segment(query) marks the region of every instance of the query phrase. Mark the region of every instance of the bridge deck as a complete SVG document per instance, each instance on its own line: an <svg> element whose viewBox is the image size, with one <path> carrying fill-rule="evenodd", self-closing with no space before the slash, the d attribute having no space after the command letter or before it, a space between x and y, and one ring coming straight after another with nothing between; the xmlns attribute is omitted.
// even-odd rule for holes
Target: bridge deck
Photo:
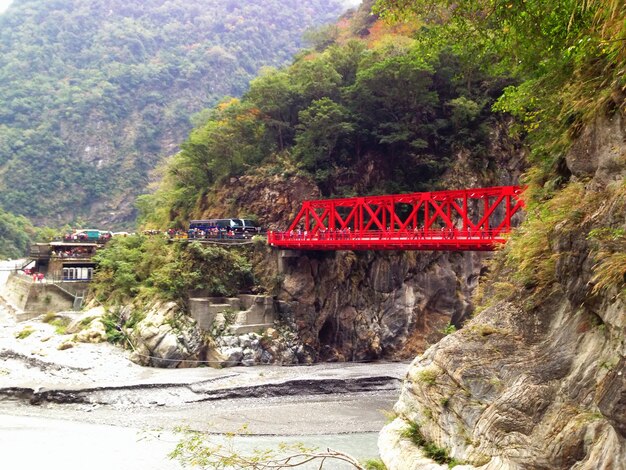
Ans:
<svg viewBox="0 0 626 470"><path fill-rule="evenodd" d="M424 232L416 234L408 232L399 232L391 233L384 231L369 231L362 234L344 233L303 235L289 232L268 232L268 243L273 247L285 249L334 250L428 250L471 251L491 251L506 241L502 234L494 231L477 231L472 232L459 230L451 233L443 233L439 231Z"/></svg>

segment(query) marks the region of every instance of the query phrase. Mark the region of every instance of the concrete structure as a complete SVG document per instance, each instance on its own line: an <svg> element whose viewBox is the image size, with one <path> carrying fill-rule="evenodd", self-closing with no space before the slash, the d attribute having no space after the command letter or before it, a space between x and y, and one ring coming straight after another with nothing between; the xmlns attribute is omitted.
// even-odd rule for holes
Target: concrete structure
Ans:
<svg viewBox="0 0 626 470"><path fill-rule="evenodd" d="M67 241L56 241L48 243L39 243L31 245L29 258L35 260L36 264L34 270L43 274L47 277L57 281L89 281L92 279L95 266L92 257L103 244L95 242Z"/></svg>
<svg viewBox="0 0 626 470"><path fill-rule="evenodd" d="M64 283L36 282L29 276L17 273L9 273L2 295L7 302L15 311L15 318L19 321L27 320L49 312L56 312L76 309L81 306L76 304L77 299L82 299L82 294L87 288L87 283L76 282L70 283Z"/></svg>
<svg viewBox="0 0 626 470"><path fill-rule="evenodd" d="M189 299L191 316L198 322L198 326L205 331L210 331L215 327L227 327L229 333L234 335L262 331L273 326L277 316L277 312L273 298L265 295L252 295L242 294L235 298L212 297L193 297Z"/></svg>

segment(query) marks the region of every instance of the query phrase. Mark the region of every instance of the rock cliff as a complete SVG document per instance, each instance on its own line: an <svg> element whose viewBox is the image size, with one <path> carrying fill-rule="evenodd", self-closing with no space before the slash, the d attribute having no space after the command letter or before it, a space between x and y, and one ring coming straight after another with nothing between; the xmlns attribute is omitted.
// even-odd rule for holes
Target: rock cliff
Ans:
<svg viewBox="0 0 626 470"><path fill-rule="evenodd" d="M626 469L626 299L624 263L626 219L626 134L623 115L599 118L583 132L570 149L561 172L569 182L556 198L571 192L568 215L545 234L551 270L548 282L528 282L505 293L501 292L514 277L511 272L495 284L494 294L502 299L480 313L455 334L448 336L415 359L407 375L400 398L395 407L397 419L382 431L379 442L382 457L389 469L448 468L426 457L435 457L440 462L458 461L467 464L458 468L503 469Z"/></svg>
<svg viewBox="0 0 626 470"><path fill-rule="evenodd" d="M466 315L472 311L471 296L478 280L484 255L468 253L402 253L359 252L313 253L282 259L284 280L280 295L284 319L292 324L306 346L318 352L320 360L352 361L382 358L393 359L411 357L439 339L448 324L459 325Z"/></svg>

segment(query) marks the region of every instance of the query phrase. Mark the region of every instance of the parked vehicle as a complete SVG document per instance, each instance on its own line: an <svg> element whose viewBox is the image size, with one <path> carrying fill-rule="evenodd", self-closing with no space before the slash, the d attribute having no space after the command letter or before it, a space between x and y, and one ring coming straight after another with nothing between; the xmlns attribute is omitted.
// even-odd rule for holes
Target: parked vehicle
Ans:
<svg viewBox="0 0 626 470"><path fill-rule="evenodd" d="M243 227L243 231L248 234L257 234L261 233L262 229L262 227L256 222L250 219L234 219L240 222Z"/></svg>
<svg viewBox="0 0 626 470"><path fill-rule="evenodd" d="M231 230L237 233L244 233L244 227L240 219L228 218L230 219L211 219L195 220L191 220L189 228L190 230L197 229L207 231L215 228L220 229Z"/></svg>

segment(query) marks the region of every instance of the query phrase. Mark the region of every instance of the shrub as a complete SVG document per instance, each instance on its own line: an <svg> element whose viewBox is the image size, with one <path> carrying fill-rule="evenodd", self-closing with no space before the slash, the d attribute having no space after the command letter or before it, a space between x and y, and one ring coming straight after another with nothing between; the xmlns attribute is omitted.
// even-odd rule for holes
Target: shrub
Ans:
<svg viewBox="0 0 626 470"><path fill-rule="evenodd" d="M591 281L594 283L593 292L596 293L615 287L617 288L622 287L621 291L618 292L618 295L626 296L626 253L612 253L601 252L595 257L599 260L594 267L594 274Z"/></svg>
<svg viewBox="0 0 626 470"><path fill-rule="evenodd" d="M57 334L64 335L70 323L70 319L68 318L63 317L59 317L49 322L52 326L55 326L55 331Z"/></svg>
<svg viewBox="0 0 626 470"><path fill-rule="evenodd" d="M107 336L107 342L114 344L122 342L125 336L121 328L119 316L113 313L108 313L102 316L101 321L104 325Z"/></svg>
<svg viewBox="0 0 626 470"><path fill-rule="evenodd" d="M437 377L439 376L439 372L432 368L427 369L420 370L417 376L418 380L428 385L435 385Z"/></svg>
<svg viewBox="0 0 626 470"><path fill-rule="evenodd" d="M370 459L363 462L364 469L367 470L387 470L387 468L383 462L379 459Z"/></svg>
<svg viewBox="0 0 626 470"><path fill-rule="evenodd" d="M47 312L42 319L42 322L45 323L49 323L56 318L57 318L57 314L54 312Z"/></svg>
<svg viewBox="0 0 626 470"><path fill-rule="evenodd" d="M582 201L584 192L584 185L577 183L572 183L553 197L546 195L542 201L541 189L530 187L528 197L535 199L528 204L526 222L514 232L505 250L507 254L507 263L515 272L515 278L527 287L538 287L538 292L555 281L555 269L559 254L552 251L552 241L557 231L562 233L566 231L575 229L579 226L574 215L581 208L571 201Z"/></svg>
<svg viewBox="0 0 626 470"><path fill-rule="evenodd" d="M169 243L162 237L130 236L113 240L95 256L99 269L92 285L92 292L98 299L109 304L116 304L134 302L139 304L158 299L185 304L188 290L197 289L207 290L211 296L227 296L251 289L254 283L252 267L245 254L236 249L226 249L221 247L204 245L198 242L186 243L181 242Z"/></svg>
<svg viewBox="0 0 626 470"><path fill-rule="evenodd" d="M34 331L31 326L27 326L19 332L15 333L15 337L18 339L24 339L31 335Z"/></svg>
<svg viewBox="0 0 626 470"><path fill-rule="evenodd" d="M411 440L412 443L421 448L425 456L441 464L448 464L451 468L462 463L449 456L449 451L445 448L437 446L436 444L426 439L421 431L419 424L415 422L410 422L407 428L403 431L402 436Z"/></svg>
<svg viewBox="0 0 626 470"><path fill-rule="evenodd" d="M442 332L444 335L448 335L453 333L457 331L457 327L449 322L443 329Z"/></svg>

